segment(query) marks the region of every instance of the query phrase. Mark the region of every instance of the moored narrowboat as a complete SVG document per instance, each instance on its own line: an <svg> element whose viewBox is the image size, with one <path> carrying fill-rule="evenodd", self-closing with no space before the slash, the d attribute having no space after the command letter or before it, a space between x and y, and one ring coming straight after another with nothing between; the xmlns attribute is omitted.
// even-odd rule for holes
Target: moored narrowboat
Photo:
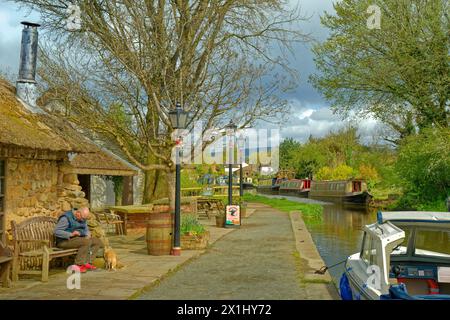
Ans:
<svg viewBox="0 0 450 320"><path fill-rule="evenodd" d="M312 181L309 196L311 198L321 199L338 202L353 204L368 204L372 197L372 195L368 192L367 183L363 180L343 180L341 181Z"/></svg>
<svg viewBox="0 0 450 320"><path fill-rule="evenodd" d="M311 185L311 180L307 179L293 179L289 180L286 180L282 182L279 188L279 194L292 195L294 195L302 197L308 197Z"/></svg>
<svg viewBox="0 0 450 320"><path fill-rule="evenodd" d="M243 181L242 185L244 190L250 190L255 188L255 185L253 183L253 179L250 177L245 177L244 179L243 177Z"/></svg>
<svg viewBox="0 0 450 320"><path fill-rule="evenodd" d="M259 178L257 184L257 192L261 193L270 194L272 189L272 183L273 185L272 178Z"/></svg>
<svg viewBox="0 0 450 320"><path fill-rule="evenodd" d="M257 192L269 194L278 194L281 183L287 179L279 178L267 178L265 179L259 179L258 181Z"/></svg>

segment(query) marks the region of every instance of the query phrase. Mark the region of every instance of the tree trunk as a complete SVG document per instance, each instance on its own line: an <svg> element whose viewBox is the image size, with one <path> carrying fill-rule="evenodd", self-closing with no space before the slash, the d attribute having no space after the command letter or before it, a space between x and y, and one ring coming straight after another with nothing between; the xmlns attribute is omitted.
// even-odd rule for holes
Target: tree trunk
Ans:
<svg viewBox="0 0 450 320"><path fill-rule="evenodd" d="M133 176L127 176L123 178L123 182L122 201L122 205L132 205L134 204L133 193Z"/></svg>
<svg viewBox="0 0 450 320"><path fill-rule="evenodd" d="M158 182L155 181L155 171L153 170L149 170L144 172L144 184L143 199L143 203L145 204L150 203L154 200L154 196L153 192L154 188L154 184Z"/></svg>
<svg viewBox="0 0 450 320"><path fill-rule="evenodd" d="M168 197L167 192L167 179L166 172L162 170L153 170L149 171L144 171L144 186L143 203L150 203L155 200L162 198Z"/></svg>

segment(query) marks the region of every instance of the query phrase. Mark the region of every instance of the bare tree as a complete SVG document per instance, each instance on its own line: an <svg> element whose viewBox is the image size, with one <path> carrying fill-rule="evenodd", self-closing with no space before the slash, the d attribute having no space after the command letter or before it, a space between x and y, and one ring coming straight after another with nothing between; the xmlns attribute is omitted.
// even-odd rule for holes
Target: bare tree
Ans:
<svg viewBox="0 0 450 320"><path fill-rule="evenodd" d="M131 161L146 173L145 201L149 201L154 193L159 174L163 172L167 175L168 190L173 191L173 164L171 160L172 129L167 113L179 102L191 113L189 127L197 120L204 120L204 130L221 126L232 117L241 127L249 126L261 119L281 119L288 109L288 103L281 97L283 92L294 88L298 74L287 65L288 55L292 53L292 43L307 40L307 36L296 30L294 23L302 19L299 8L290 9L288 1L276 0L104 0L72 1L81 9L81 29L73 31L66 30L67 8L70 3L56 0L14 0L18 3L40 12L47 42L42 48L40 58L40 75L45 85L45 94L48 99L61 101L66 107L66 116L72 121L114 140Z"/></svg>

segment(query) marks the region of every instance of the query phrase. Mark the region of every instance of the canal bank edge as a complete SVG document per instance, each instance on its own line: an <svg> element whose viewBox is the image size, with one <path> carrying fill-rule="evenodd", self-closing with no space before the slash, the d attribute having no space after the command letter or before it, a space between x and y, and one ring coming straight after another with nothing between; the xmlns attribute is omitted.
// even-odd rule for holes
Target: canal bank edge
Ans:
<svg viewBox="0 0 450 320"><path fill-rule="evenodd" d="M315 274L314 272L319 269L326 265L319 253L313 240L311 235L308 230L302 218L302 215L300 211L291 211L289 214L295 239L295 245L300 257L306 261L309 268L304 273L304 279L312 282L316 281L318 282L322 281L324 282L333 283L332 277L327 270L324 274Z"/></svg>

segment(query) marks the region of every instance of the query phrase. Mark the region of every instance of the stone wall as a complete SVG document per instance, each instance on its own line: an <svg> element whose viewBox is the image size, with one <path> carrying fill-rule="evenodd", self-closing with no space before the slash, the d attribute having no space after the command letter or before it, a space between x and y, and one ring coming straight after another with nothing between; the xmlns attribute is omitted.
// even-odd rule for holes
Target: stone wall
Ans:
<svg viewBox="0 0 450 320"><path fill-rule="evenodd" d="M85 199L85 194L82 190L82 188L79 184L79 182L77 174L66 172L67 166L63 165L59 167L58 178L58 202L60 205L61 211L67 211L75 207L79 208L82 207L89 207L89 203L87 199Z"/></svg>
<svg viewBox="0 0 450 320"><path fill-rule="evenodd" d="M20 222L32 216L51 216L56 217L64 211L70 210L73 207L88 206L88 201L84 198L85 194L81 190L76 174L65 173L64 166L60 162L52 160L36 160L12 158L8 158L6 165L6 229L10 229L10 221L14 220Z"/></svg>
<svg viewBox="0 0 450 320"><path fill-rule="evenodd" d="M58 165L56 161L46 160L33 160L9 158L6 165L6 228L10 229L10 221L13 220L20 222L30 217L43 215L50 216L56 216L60 211L57 194L58 174Z"/></svg>

